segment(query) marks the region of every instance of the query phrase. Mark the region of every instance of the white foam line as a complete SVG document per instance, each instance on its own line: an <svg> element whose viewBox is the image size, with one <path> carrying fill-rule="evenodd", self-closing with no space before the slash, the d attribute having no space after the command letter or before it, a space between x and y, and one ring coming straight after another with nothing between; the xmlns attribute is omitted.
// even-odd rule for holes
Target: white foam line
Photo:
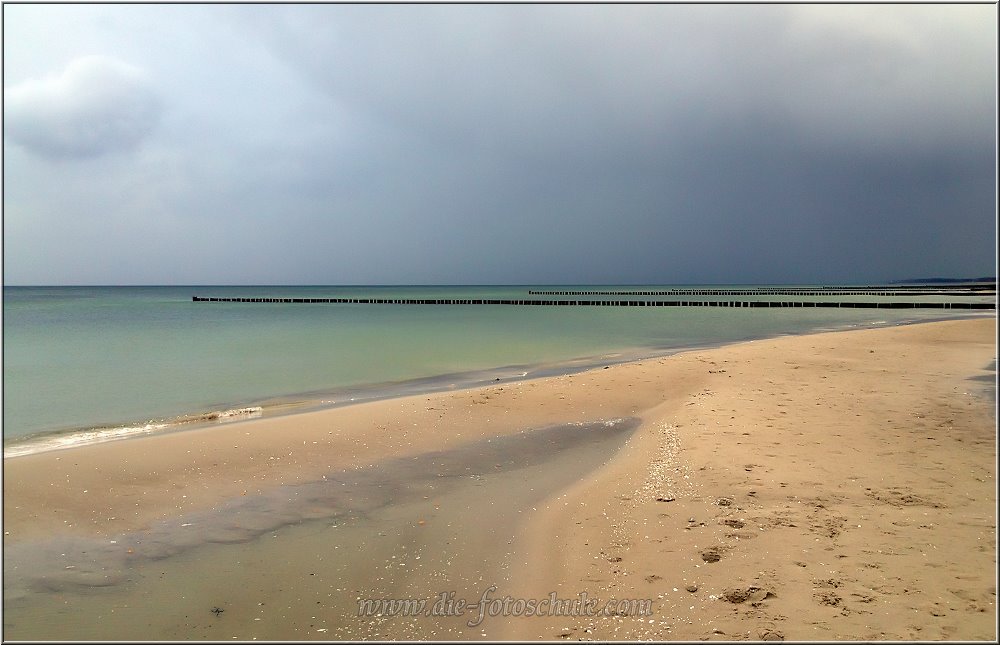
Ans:
<svg viewBox="0 0 1000 645"><path fill-rule="evenodd" d="M150 423L140 426L128 426L96 429L85 431L73 432L28 442L4 448L3 457L12 457L41 452L64 449L87 444L101 443L138 435L146 434L169 427L169 423Z"/></svg>
<svg viewBox="0 0 1000 645"><path fill-rule="evenodd" d="M171 422L150 422L145 424L132 426L119 426L68 432L27 441L4 448L3 453L4 458L19 456L117 440L148 434L156 431L192 423L208 421L226 421L256 418L262 416L264 408L257 406L218 411L192 416L179 417Z"/></svg>

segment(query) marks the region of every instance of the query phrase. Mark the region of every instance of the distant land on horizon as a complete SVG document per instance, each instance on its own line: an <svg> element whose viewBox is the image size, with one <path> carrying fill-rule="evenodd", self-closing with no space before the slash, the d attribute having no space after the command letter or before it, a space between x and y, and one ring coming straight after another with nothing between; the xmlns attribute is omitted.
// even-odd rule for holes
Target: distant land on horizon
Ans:
<svg viewBox="0 0 1000 645"><path fill-rule="evenodd" d="M936 284L945 283L949 284L960 283L996 283L996 276L991 277L965 278L949 278L941 277L919 278L892 281L887 284Z"/></svg>

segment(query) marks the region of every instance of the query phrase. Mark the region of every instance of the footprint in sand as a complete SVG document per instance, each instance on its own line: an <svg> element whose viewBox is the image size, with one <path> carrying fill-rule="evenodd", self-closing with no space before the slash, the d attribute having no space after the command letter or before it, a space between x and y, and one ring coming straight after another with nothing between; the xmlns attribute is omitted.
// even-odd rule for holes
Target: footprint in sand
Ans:
<svg viewBox="0 0 1000 645"><path fill-rule="evenodd" d="M866 495L878 501L897 507L926 506L933 508L944 508L944 505L938 503L919 496L912 493L909 489L897 487L892 487L886 490L881 490L866 489Z"/></svg>
<svg viewBox="0 0 1000 645"><path fill-rule="evenodd" d="M772 591L758 586L748 586L750 587L731 588L724 590L720 596L721 599L732 604L741 604L746 602L755 603L759 603L765 600L777 596Z"/></svg>
<svg viewBox="0 0 1000 645"><path fill-rule="evenodd" d="M814 598L819 604L834 607L840 606L842 598L833 592L825 591L814 594Z"/></svg>
<svg viewBox="0 0 1000 645"><path fill-rule="evenodd" d="M714 563L721 560L723 549L719 547L709 547L700 553L702 560L708 563Z"/></svg>

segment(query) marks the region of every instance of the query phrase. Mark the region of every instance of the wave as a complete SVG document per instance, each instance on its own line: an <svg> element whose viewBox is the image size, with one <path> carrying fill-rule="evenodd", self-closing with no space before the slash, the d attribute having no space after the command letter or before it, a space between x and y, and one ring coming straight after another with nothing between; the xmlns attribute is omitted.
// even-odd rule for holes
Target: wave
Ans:
<svg viewBox="0 0 1000 645"><path fill-rule="evenodd" d="M3 458L14 457L99 443L146 435L159 431L174 429L190 424L234 420L243 420L261 417L264 409L260 406L215 411L138 424L68 430L29 437L17 440L3 446Z"/></svg>
<svg viewBox="0 0 1000 645"><path fill-rule="evenodd" d="M192 422L209 421L242 418L253 418L260 417L264 409L260 406L253 407L246 407L220 411L215 411L196 415L180 417L180 422Z"/></svg>

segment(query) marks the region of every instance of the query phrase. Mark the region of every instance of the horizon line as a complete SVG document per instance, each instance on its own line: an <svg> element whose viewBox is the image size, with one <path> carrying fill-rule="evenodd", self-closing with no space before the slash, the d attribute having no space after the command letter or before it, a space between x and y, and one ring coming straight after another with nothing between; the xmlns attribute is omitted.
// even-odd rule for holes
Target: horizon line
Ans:
<svg viewBox="0 0 1000 645"><path fill-rule="evenodd" d="M825 285L848 286L884 286L911 283L942 282L953 283L977 283L996 282L996 276L982 276L973 278L963 277L958 278L944 277L911 278L875 281L755 282L551 282L525 283L322 283L116 283L41 283L3 284L3 288L63 288L142 287L170 287L174 288L191 287L389 287L528 287L549 286L556 287L589 286L638 287L663 286L814 286Z"/></svg>

